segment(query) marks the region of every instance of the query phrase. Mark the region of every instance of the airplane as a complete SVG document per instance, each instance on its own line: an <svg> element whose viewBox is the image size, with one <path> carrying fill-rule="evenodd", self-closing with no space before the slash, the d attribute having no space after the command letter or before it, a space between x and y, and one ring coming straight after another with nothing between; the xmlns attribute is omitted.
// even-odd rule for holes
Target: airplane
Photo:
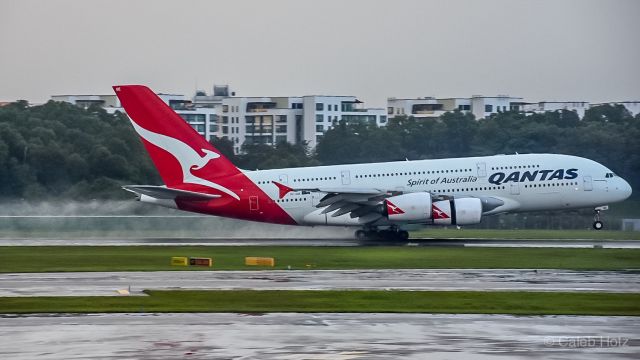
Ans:
<svg viewBox="0 0 640 360"><path fill-rule="evenodd" d="M356 228L355 237L359 239L384 239L407 240L410 234L401 228L410 224L433 225L471 225L480 223L484 216L507 213L595 208L593 228L600 231L603 227L599 212L608 209L607 204L626 200L633 193L629 183L601 164L585 158L556 154L523 154L307 167L249 171L239 169L179 116L150 89L141 85L118 85L113 88L157 169L165 185L127 185L122 188L136 194L139 201L186 211L244 220L287 225L318 226L351 226Z"/></svg>

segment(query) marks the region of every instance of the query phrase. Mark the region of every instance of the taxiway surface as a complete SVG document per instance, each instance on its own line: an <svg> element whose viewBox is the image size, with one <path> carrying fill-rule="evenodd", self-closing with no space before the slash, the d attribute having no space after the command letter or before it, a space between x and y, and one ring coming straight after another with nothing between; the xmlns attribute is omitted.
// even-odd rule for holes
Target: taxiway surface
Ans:
<svg viewBox="0 0 640 360"><path fill-rule="evenodd" d="M508 359L635 359L640 351L640 325L635 317L554 316L458 315L406 314L290 314L274 313L262 315L185 313L181 314L116 314L5 316L0 317L0 358L19 360L26 359L172 359L180 358L199 359L394 359Z"/></svg>
<svg viewBox="0 0 640 360"><path fill-rule="evenodd" d="M286 270L264 271L168 271L146 272L97 272L53 273L10 273L0 274L0 296L117 296L117 290L127 289L134 295L140 295L144 289L167 290L177 289L216 290L247 289L262 290L327 290L331 289L386 290L422 290L445 291L463 290L474 291L588 291L611 292L640 292L640 271L592 271L505 269L429 269L401 270L384 269L380 270Z"/></svg>

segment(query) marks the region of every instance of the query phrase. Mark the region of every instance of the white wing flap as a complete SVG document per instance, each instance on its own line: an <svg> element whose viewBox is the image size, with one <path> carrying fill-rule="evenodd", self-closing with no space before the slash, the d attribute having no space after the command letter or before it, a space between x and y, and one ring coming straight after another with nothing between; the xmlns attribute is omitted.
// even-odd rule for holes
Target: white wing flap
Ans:
<svg viewBox="0 0 640 360"><path fill-rule="evenodd" d="M168 188L163 186L141 185L127 185L122 188L139 195L146 195L158 199L170 199L172 200L178 198L186 200L209 200L221 197L220 195L202 193L184 190Z"/></svg>

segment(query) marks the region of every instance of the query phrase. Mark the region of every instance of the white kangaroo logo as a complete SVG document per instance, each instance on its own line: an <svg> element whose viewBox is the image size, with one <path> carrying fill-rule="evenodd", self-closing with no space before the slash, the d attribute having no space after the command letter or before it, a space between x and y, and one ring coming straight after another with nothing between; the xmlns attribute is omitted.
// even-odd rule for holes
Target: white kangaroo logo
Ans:
<svg viewBox="0 0 640 360"><path fill-rule="evenodd" d="M448 216L443 211L439 209L434 205L433 207L432 205L432 210L434 214L434 218L447 218Z"/></svg>
<svg viewBox="0 0 640 360"><path fill-rule="evenodd" d="M196 176L191 173L191 170L198 170L207 165L209 161L220 157L220 155L210 150L201 149L205 154L204 158L195 151L195 150L185 143L174 138L150 131L141 127L133 121L131 122L137 133L144 139L154 145L168 152L177 159L181 166L182 170L183 183L197 184L219 190L233 197L238 200L240 200L239 196L232 191L220 185Z"/></svg>

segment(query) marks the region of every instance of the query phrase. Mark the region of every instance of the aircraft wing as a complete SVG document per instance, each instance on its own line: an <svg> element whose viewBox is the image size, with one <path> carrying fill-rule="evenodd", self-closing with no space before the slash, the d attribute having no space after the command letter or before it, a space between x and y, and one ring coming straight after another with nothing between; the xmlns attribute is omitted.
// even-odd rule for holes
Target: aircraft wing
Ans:
<svg viewBox="0 0 640 360"><path fill-rule="evenodd" d="M337 217L342 215L349 214L351 218L357 218L364 224L373 222L383 217L381 201L388 197L401 194L399 191L392 191L383 189L369 188L293 188L274 181L279 190L279 197L282 198L288 193L294 191L326 193L325 195L316 206L318 208L324 208L320 214L325 214L333 212L330 216Z"/></svg>
<svg viewBox="0 0 640 360"><path fill-rule="evenodd" d="M168 199L173 200L177 198L185 200L209 200L221 197L220 195L202 193L184 190L169 188L164 186L142 185L128 185L122 187L123 189L134 193L138 195L146 195L158 199Z"/></svg>
<svg viewBox="0 0 640 360"><path fill-rule="evenodd" d="M284 197L288 192L295 191L320 192L326 194L315 207L320 208L324 208L320 214L326 214L331 213L330 216L335 217L347 214L352 218L358 218L360 222L364 224L372 223L383 217L383 206L382 201L389 197L399 195L403 193L403 191L368 188L292 188L274 181L274 184L278 187L280 198ZM433 201L447 200L457 197L476 197L480 199L485 212L489 212L501 206L505 205L505 200L491 196L453 195L455 194L435 194L431 194Z"/></svg>

